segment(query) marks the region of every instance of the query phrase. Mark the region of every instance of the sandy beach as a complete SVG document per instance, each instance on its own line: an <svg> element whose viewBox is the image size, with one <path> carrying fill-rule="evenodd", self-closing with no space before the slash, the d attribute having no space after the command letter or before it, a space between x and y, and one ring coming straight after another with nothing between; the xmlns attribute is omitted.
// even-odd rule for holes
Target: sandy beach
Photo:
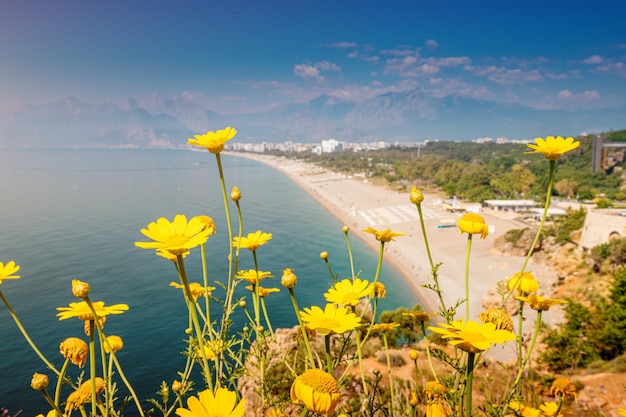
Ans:
<svg viewBox="0 0 626 417"><path fill-rule="evenodd" d="M381 186L376 186L363 179L355 178L323 169L312 164L262 154L244 153L231 153L231 155L252 159L268 165L282 172L319 202L331 213L349 227L352 233L362 239L378 254L380 244L372 234L365 233L361 230L371 227L379 230L388 228L395 232L402 232L406 234L385 245L384 261L392 264L412 286L425 310L435 313L439 309L436 293L422 286L433 282L416 206L409 201L409 193L400 193ZM465 297L465 256L468 236L459 233L456 223L461 214L445 210L440 197L426 195L422 207L426 229L434 263L442 263L439 272L439 281L444 293L444 301L448 307ZM475 236L472 242L469 271L470 291L470 319L476 319L482 310L482 297L494 284L519 271L523 263L522 257L500 255L493 250L493 241L510 229L517 229L528 226L516 220L513 213L483 209L481 212L490 228L490 232L486 239L482 240ZM556 280L556 274L533 262L525 269L533 272L543 288L549 289ZM464 306L456 315L462 317Z"/></svg>

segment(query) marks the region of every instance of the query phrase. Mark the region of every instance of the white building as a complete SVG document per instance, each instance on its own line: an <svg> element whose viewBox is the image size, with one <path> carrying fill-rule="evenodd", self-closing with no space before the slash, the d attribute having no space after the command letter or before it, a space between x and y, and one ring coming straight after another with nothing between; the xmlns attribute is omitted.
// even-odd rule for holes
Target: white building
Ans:
<svg viewBox="0 0 626 417"><path fill-rule="evenodd" d="M321 152L324 153L331 153L341 151L343 148L343 143L338 141L335 139L329 139L327 140L322 140L321 147Z"/></svg>

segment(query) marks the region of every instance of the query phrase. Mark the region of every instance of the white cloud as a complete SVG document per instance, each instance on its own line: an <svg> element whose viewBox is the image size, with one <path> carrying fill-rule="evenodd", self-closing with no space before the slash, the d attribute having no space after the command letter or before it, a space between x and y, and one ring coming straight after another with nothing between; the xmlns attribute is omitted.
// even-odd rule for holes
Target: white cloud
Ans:
<svg viewBox="0 0 626 417"><path fill-rule="evenodd" d="M583 63L588 64L600 64L603 62L603 58L601 56L597 55L593 55L583 60Z"/></svg>
<svg viewBox="0 0 626 417"><path fill-rule="evenodd" d="M356 51L353 51L347 54L347 57L350 58L357 58L359 54L358 55L358 51L354 50Z"/></svg>
<svg viewBox="0 0 626 417"><path fill-rule="evenodd" d="M294 66L294 74L299 77L304 78L313 78L317 80L323 80L323 78L320 74L319 70L317 67L305 64L298 64Z"/></svg>
<svg viewBox="0 0 626 417"><path fill-rule="evenodd" d="M585 98L591 100L595 100L600 99L600 93L596 90L587 90L582 93Z"/></svg>
<svg viewBox="0 0 626 417"><path fill-rule="evenodd" d="M358 44L354 42L335 42L337 43L333 43L326 45L327 47L336 48L353 48L358 47Z"/></svg>
<svg viewBox="0 0 626 417"><path fill-rule="evenodd" d="M566 100L587 101L591 101L600 99L600 93L596 90L586 90L582 92L578 93L574 93L569 90L561 90L556 96L560 99Z"/></svg>
<svg viewBox="0 0 626 417"><path fill-rule="evenodd" d="M339 66L334 63L332 63L328 61L322 61L314 65L319 69L325 71L340 71L341 69Z"/></svg>
<svg viewBox="0 0 626 417"><path fill-rule="evenodd" d="M557 97L561 99L570 99L575 96L574 95L570 90L563 90L558 93L557 92Z"/></svg>
<svg viewBox="0 0 626 417"><path fill-rule="evenodd" d="M430 49L435 49L439 47L439 43L434 39L429 39L425 41L425 45Z"/></svg>
<svg viewBox="0 0 626 417"><path fill-rule="evenodd" d="M602 72L611 73L615 73L622 77L626 78L626 65L622 62L611 62L597 67L597 70Z"/></svg>
<svg viewBox="0 0 626 417"><path fill-rule="evenodd" d="M509 69L504 67L490 66L476 66L466 65L464 69L478 76L486 76L489 80L501 85L507 85L523 83L534 81L538 81L543 79L542 75L536 70L523 70L518 68L514 69Z"/></svg>

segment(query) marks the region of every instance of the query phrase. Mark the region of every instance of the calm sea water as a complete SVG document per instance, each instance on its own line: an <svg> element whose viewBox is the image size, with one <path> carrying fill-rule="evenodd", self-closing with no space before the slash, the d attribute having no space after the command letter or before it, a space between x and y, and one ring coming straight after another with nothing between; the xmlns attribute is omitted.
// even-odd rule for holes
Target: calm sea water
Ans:
<svg viewBox="0 0 626 417"><path fill-rule="evenodd" d="M159 217L173 218L178 212L190 216L205 214L215 218L218 234L210 238L207 248L210 281L224 280L227 274L228 237L215 159L212 154L186 151L160 150L1 150L0 158L0 262L15 260L21 267L19 280L5 280L0 288L37 345L59 369L64 361L58 351L59 343L69 336L84 337L81 320L58 321L56 308L77 301L71 294L71 279L78 278L90 283L92 300L108 304L127 303L131 310L120 316L111 316L105 327L106 334L118 334L124 339L125 348L117 354L126 374L142 399L154 397L161 381L173 382L184 363L183 351L187 316L181 292L168 286L169 282L178 280L172 263L134 246L135 241L146 240L139 230ZM273 272L275 278L267 285L279 287L283 267L292 267L300 279L296 291L301 307L324 303L323 295L331 281L324 263L318 258L321 251L328 250L334 271L347 278L350 272L341 224L322 207L281 173L260 163L243 158L223 156L227 188L237 185L242 190L243 234L260 229L273 234L273 239L258 251L259 269ZM4 306L0 304L0 406L28 417L49 409L42 396L29 387L32 374L38 372L53 376L25 342ZM382 305L385 310L419 302L412 290L392 267L385 266L380 279L388 286L388 296ZM292 326L297 322L285 289L267 299L274 327ZM366 280L373 277L377 256L355 237L352 242L356 266ZM186 263L191 280L201 281L199 250L187 257ZM244 250L241 257L241 268L253 268L252 255Z"/></svg>

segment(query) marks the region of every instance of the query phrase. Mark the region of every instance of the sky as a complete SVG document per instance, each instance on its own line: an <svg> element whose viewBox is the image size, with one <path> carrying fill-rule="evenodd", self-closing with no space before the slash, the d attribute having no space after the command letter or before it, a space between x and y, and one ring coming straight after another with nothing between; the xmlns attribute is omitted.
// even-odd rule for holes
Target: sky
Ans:
<svg viewBox="0 0 626 417"><path fill-rule="evenodd" d="M606 111L626 111L626 1L462 1L450 0L428 1L319 0L151 1L5 0L0 3L0 114L27 104L39 105L72 96L88 102L119 102L128 98L142 99L156 92L195 101L221 114L255 113L291 103L302 103L324 94L336 101L361 102L384 92L399 92L419 88L436 97L457 96L542 109Z"/></svg>

